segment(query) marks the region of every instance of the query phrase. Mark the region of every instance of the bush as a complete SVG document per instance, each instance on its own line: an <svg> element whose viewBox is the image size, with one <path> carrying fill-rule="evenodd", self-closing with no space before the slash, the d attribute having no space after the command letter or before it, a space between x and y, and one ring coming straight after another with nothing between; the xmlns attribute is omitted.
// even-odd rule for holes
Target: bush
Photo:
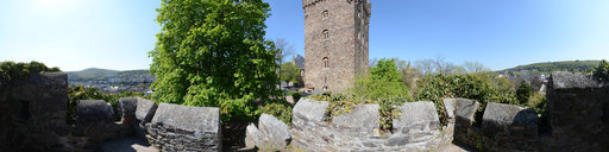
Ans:
<svg viewBox="0 0 609 152"><path fill-rule="evenodd" d="M55 72L60 71L58 67L49 68L45 65L42 63L34 61L32 61L29 63L17 63L9 61L5 62L0 63L0 81L8 82L14 80L21 79L33 73L50 72Z"/></svg>
<svg viewBox="0 0 609 152"><path fill-rule="evenodd" d="M258 108L261 114L262 113L269 114L274 116L278 119L282 121L288 125L291 126L292 113L292 109L293 107L288 103L269 103L267 104Z"/></svg>
<svg viewBox="0 0 609 152"><path fill-rule="evenodd" d="M532 93L532 89L530 85L527 83L523 81L520 85L516 91L516 97L519 102L518 104L522 105L527 104Z"/></svg>
<svg viewBox="0 0 609 152"><path fill-rule="evenodd" d="M291 62L289 62L282 64L280 67L279 76L281 81L290 82L292 82L296 84L301 83L300 70L298 66Z"/></svg>
<svg viewBox="0 0 609 152"><path fill-rule="evenodd" d="M609 82L609 64L606 60L602 60L600 64L595 68L593 75L597 80L604 82Z"/></svg>
<svg viewBox="0 0 609 152"><path fill-rule="evenodd" d="M378 61L377 66L369 68L369 73L359 76L355 78L355 84L351 90L352 94L358 98L365 100L381 100L399 98L406 100L411 100L411 95L409 89L404 85L402 75L395 64L395 59L382 59Z"/></svg>
<svg viewBox="0 0 609 152"><path fill-rule="evenodd" d="M547 99L546 101L546 96L541 94L535 93L527 100L526 106L527 106L534 109L538 114L543 114L545 111L546 105Z"/></svg>

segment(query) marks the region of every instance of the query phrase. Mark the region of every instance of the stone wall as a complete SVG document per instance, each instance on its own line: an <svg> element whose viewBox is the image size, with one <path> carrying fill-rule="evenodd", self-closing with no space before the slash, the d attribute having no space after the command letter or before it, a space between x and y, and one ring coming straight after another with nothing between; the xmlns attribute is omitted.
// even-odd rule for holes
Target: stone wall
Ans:
<svg viewBox="0 0 609 152"><path fill-rule="evenodd" d="M120 98L115 110L107 102L100 100L82 100L77 102L76 109L76 120L74 124L68 124L66 120L67 116L68 98L67 75L63 73L45 73L43 74L33 74L23 79L0 84L0 131L0 151L99 151L101 143L111 140L134 136L144 139L151 139L153 145L165 151L221 151L220 118L218 108L190 107L168 104L161 104L157 110L157 105L152 101L137 97ZM120 120L114 121L115 112L120 116Z"/></svg>
<svg viewBox="0 0 609 152"><path fill-rule="evenodd" d="M416 102L406 103L398 107L401 111L401 115L393 120L393 133L390 132L384 133L379 130L379 106L376 104L371 104L357 105L354 109L349 112L333 117L331 121L326 121L325 111L330 103L323 101L316 101L308 99L301 99L294 108L293 112L292 127L290 131L290 148L307 151L426 151L436 149L442 140L442 136L440 130L440 124L435 107L432 102ZM265 138L274 139L268 132L259 131L253 126L247 130L248 137ZM259 147L270 147L262 143L255 143ZM264 126L265 122L261 121L258 126ZM270 117L267 114L262 116ZM282 139L276 139L275 140L282 141Z"/></svg>
<svg viewBox="0 0 609 152"><path fill-rule="evenodd" d="M32 74L23 79L3 83L0 87L0 150L5 151L60 151L63 147L60 141L60 137L68 135L69 127L66 123L67 101L68 103L67 90L67 76L62 73L45 73L43 74Z"/></svg>
<svg viewBox="0 0 609 152"><path fill-rule="evenodd" d="M548 103L545 115L549 117L550 134L540 134L538 113L525 107L489 102L485 108L481 122L475 123L476 110L480 104L476 101L458 98L448 98L443 100L448 118L448 125L441 127L435 106L432 102L408 102L396 107L400 112L400 116L392 120L393 128L389 131L380 131L379 105L373 104L358 105L352 110L327 120L325 113L330 103L303 98L294 106L291 127L270 115L263 114L258 123L247 126L246 141L248 146L257 147L263 151L271 149L285 149L311 151L436 151L439 145L451 142L458 143L483 151L609 151L609 99L609 84L599 82L580 73L554 72L551 77L547 95ZM67 124L67 76L61 73L46 73L44 74L33 74L24 79L0 84L0 150L5 151L96 151L100 143L118 138L134 136L149 140L151 144L165 151L222 151L222 141L219 108L191 107L163 103L158 105L152 101L137 97L121 98L115 110L102 100L83 100L76 103L76 124ZM112 116L117 113L121 116L117 122Z"/></svg>
<svg viewBox="0 0 609 152"><path fill-rule="evenodd" d="M547 96L547 112L551 129L551 134L549 147L544 150L551 151L609 151L609 86L608 82L602 83L580 73L562 72L553 72L548 85Z"/></svg>

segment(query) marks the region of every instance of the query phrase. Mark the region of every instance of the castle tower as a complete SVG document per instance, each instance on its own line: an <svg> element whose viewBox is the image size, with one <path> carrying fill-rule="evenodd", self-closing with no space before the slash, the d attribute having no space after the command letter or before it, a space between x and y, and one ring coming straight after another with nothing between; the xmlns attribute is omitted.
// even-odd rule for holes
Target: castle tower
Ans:
<svg viewBox="0 0 609 152"><path fill-rule="evenodd" d="M353 82L353 78L368 69L368 41L369 21L371 13L371 4L366 0L303 0L303 7L305 15L305 72L304 77L305 87L317 90L325 90L335 92L343 92L348 91Z"/></svg>

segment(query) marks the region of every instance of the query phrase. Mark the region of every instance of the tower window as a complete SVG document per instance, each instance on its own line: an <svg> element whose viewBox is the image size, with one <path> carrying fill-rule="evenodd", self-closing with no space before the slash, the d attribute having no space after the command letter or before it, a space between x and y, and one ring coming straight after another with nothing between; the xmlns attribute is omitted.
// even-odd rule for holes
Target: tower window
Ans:
<svg viewBox="0 0 609 152"><path fill-rule="evenodd" d="M329 13L328 14L328 10L324 10L322 13L322 16L324 19L327 18Z"/></svg>
<svg viewBox="0 0 609 152"><path fill-rule="evenodd" d="M329 32L326 28L326 30L323 30L322 33L322 38L326 39L329 38Z"/></svg>
<svg viewBox="0 0 609 152"><path fill-rule="evenodd" d="M329 66L329 64L328 57L325 57L322 59L324 68L328 68Z"/></svg>

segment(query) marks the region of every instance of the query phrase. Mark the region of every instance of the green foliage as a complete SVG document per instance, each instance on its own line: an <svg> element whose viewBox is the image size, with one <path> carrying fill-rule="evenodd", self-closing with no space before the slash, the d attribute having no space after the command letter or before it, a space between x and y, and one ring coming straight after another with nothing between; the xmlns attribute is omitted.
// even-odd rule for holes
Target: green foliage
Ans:
<svg viewBox="0 0 609 152"><path fill-rule="evenodd" d="M60 71L58 67L49 68L45 65L42 63L34 61L32 61L29 63L17 63L9 61L4 62L0 63L0 81L9 82L9 81L21 79L29 75L29 74L45 72L55 72Z"/></svg>
<svg viewBox="0 0 609 152"><path fill-rule="evenodd" d="M291 125L292 113L292 109L293 107L288 103L267 103L266 105L262 106L259 107L259 111L262 113L264 113L269 114L274 116L278 119L289 125Z"/></svg>
<svg viewBox="0 0 609 152"><path fill-rule="evenodd" d="M380 122L381 129L386 130L390 130L392 126L392 119L399 116L399 111L394 107L412 99L409 88L404 85L402 75L395 63L395 59L381 59L375 66L369 69L369 73L362 76L356 77L355 82L350 95L334 94L329 93L325 94L312 96L313 99L330 102L330 105L326 113L328 117L326 118L330 119L334 116L350 112L357 104L374 103L379 104Z"/></svg>
<svg viewBox="0 0 609 152"><path fill-rule="evenodd" d="M593 75L597 80L604 82L609 82L609 64L606 60L602 60L600 64L595 68Z"/></svg>
<svg viewBox="0 0 609 152"><path fill-rule="evenodd" d="M538 114L543 114L545 113L546 103L547 103L546 96L541 94L535 93L527 100L526 106L533 108Z"/></svg>
<svg viewBox="0 0 609 152"><path fill-rule="evenodd" d="M366 102L370 103L372 101L366 101L356 97L352 95L351 96L347 95L339 94L324 93L326 94L312 95L311 97L312 99L320 101L328 101L330 104L328 108L327 110L326 108L326 120L332 120L330 119L334 116L339 115L346 113L350 113L349 112L354 109L357 104L368 103Z"/></svg>
<svg viewBox="0 0 609 152"><path fill-rule="evenodd" d="M393 118L398 118L400 115L400 111L394 107L402 104L408 101L403 98L387 98L385 99L380 99L376 102L380 105L379 111L380 117L380 128L383 130L391 130L392 126Z"/></svg>
<svg viewBox="0 0 609 152"><path fill-rule="evenodd" d="M255 100L265 101L282 94L276 87L279 81L276 73L277 65L275 56L278 50L271 41L265 41L264 36L266 27L264 23L270 9L269 4L260 0L226 0L204 1L178 0L162 0L161 7L157 10L158 14L157 21L162 25L162 30L157 36L158 41L154 50L149 53L153 61L149 71L157 77L151 87L154 91L153 98L161 102L165 102L198 106L211 106L220 107L223 122L233 118L251 120L259 114L257 107L254 103Z"/></svg>
<svg viewBox="0 0 609 152"><path fill-rule="evenodd" d="M405 100L411 100L411 95L408 87L404 85L402 76L397 67L395 63L395 59L380 59L376 65L376 66L369 68L369 74L356 77L355 80L355 84L351 90L352 94L359 98L369 100L377 100L388 99L401 98Z"/></svg>
<svg viewBox="0 0 609 152"><path fill-rule="evenodd" d="M283 81L289 82L300 83L301 82L300 77L300 70L298 66L291 62L287 62L287 63L282 64L280 70L280 80Z"/></svg>
<svg viewBox="0 0 609 152"><path fill-rule="evenodd" d="M519 102L519 104L524 104L528 103L530 97L532 93L532 87L527 83L523 81L517 89L516 92L516 97Z"/></svg>

